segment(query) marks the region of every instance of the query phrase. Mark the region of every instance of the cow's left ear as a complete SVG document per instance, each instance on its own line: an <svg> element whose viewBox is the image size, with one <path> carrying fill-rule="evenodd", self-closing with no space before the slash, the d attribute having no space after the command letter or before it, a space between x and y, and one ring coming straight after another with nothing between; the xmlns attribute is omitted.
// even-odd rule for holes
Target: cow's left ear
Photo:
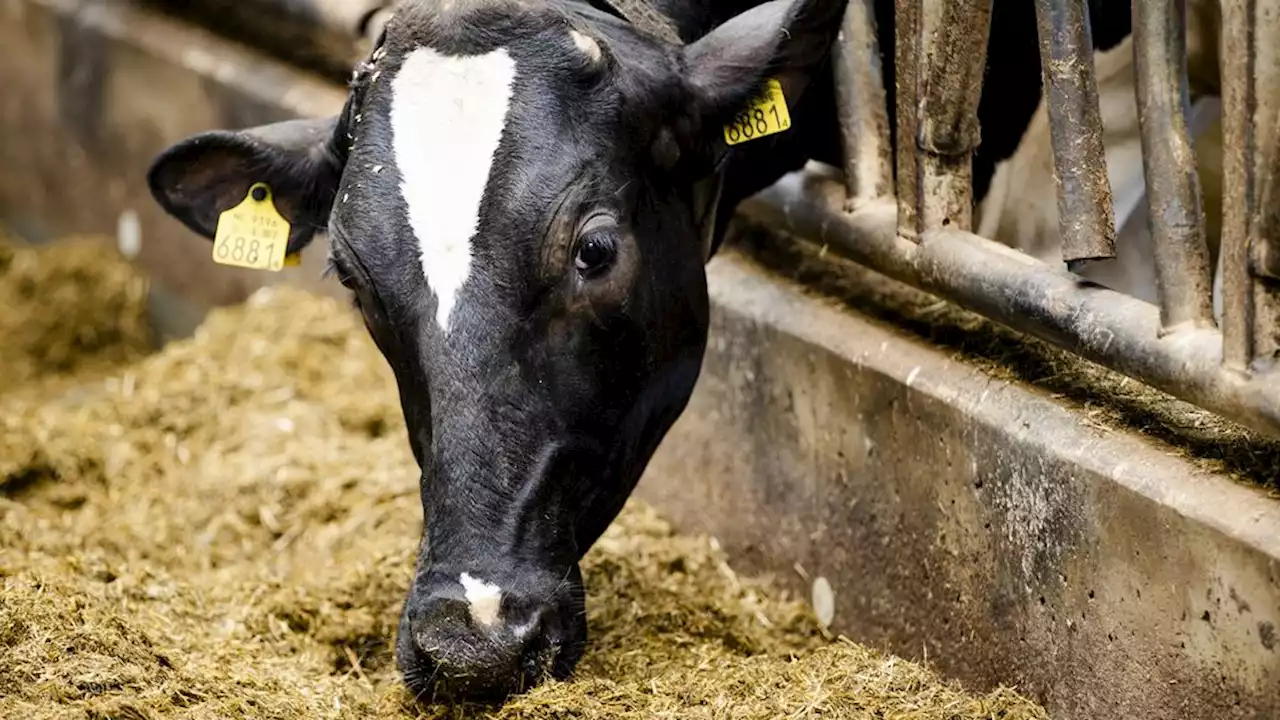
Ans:
<svg viewBox="0 0 1280 720"><path fill-rule="evenodd" d="M299 253L312 239L317 230L325 230L344 165L335 143L338 116L321 119L293 120L240 131L213 131L192 136L167 149L154 160L147 177L151 192L162 208L196 233L213 240L221 213L241 203L253 185L262 181L270 187L276 208L291 226L287 253Z"/></svg>
<svg viewBox="0 0 1280 720"><path fill-rule="evenodd" d="M788 104L795 104L803 92L811 73L828 54L838 34L847 0L771 0L734 17L683 50L688 82L697 101L699 114L713 123L722 122L743 108L761 88L766 79L775 78L780 82Z"/></svg>

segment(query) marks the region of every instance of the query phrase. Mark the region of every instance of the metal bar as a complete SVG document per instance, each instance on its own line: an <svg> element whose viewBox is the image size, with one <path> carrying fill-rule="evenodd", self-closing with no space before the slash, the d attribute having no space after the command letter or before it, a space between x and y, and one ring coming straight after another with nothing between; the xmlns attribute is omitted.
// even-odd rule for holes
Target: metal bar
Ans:
<svg viewBox="0 0 1280 720"><path fill-rule="evenodd" d="M1187 120L1190 109L1186 53L1186 0L1134 0L1132 8L1137 101L1148 206L1148 220L1152 238L1163 331L1167 332L1183 326L1203 326L1213 324L1209 255L1205 235L1202 197Z"/></svg>
<svg viewBox="0 0 1280 720"><path fill-rule="evenodd" d="M362 33L370 19L381 10L390 8L397 0L183 0L141 0L142 4L187 19L219 33L258 47L282 58L320 72L327 77L345 83L349 78L352 65L367 53L367 44ZM119 0L96 0L108 6L119 4Z"/></svg>
<svg viewBox="0 0 1280 720"><path fill-rule="evenodd" d="M1241 371L1247 369L1252 353L1252 339L1250 331L1252 310L1251 283L1248 270L1248 252L1251 218L1250 186L1252 181L1253 124L1250 117L1253 90L1251 81L1254 62L1254 40L1244 0L1223 0L1222 84L1223 176L1223 220L1221 247L1223 270L1223 362L1227 367Z"/></svg>
<svg viewBox="0 0 1280 720"><path fill-rule="evenodd" d="M1280 383L1271 375L1244 376L1221 366L1221 335L1213 328L1192 328L1161 336L1158 308L1118 292L1081 284L1079 278L1004 246L966 232L947 229L928 231L912 242L896 235L894 206L887 201L872 203L855 214L840 211L843 183L811 171L791 174L741 206L746 215L829 247L834 252L891 277L933 293L1012 328L1033 335L1183 399L1274 437L1280 437Z"/></svg>
<svg viewBox="0 0 1280 720"><path fill-rule="evenodd" d="M1280 111L1280 49L1274 39L1280 30L1280 0L1223 0L1223 48L1222 66L1224 199L1223 204L1223 303L1224 365L1240 372L1274 366L1280 351L1280 290L1271 271L1273 251L1280 228L1280 186L1280 136L1275 121Z"/></svg>
<svg viewBox="0 0 1280 720"><path fill-rule="evenodd" d="M842 135L844 168L849 199L848 208L853 209L866 200L889 196L892 192L890 142L884 84L876 33L873 0L850 0L847 5L833 59L837 102Z"/></svg>
<svg viewBox="0 0 1280 720"><path fill-rule="evenodd" d="M1254 58L1251 74L1254 87L1250 121L1253 125L1254 153L1251 159L1254 173L1252 207L1253 226L1249 236L1249 257L1253 296L1251 368L1256 370L1273 367L1280 358L1280 206L1280 131L1276 127L1280 112L1280 28L1280 0L1252 0L1252 28L1248 54Z"/></svg>
<svg viewBox="0 0 1280 720"><path fill-rule="evenodd" d="M1035 0L1047 110L1049 115L1055 172L1058 183L1058 213L1063 257L1069 269L1077 270L1090 260L1115 258L1115 234L1114 211L1105 161L1090 29L1084 0Z"/></svg>
<svg viewBox="0 0 1280 720"><path fill-rule="evenodd" d="M969 230L972 226L972 156L981 138L977 114L982 91L992 6L992 0L925 0L919 61L917 86L922 88L917 142L920 203L920 229L947 227Z"/></svg>
<svg viewBox="0 0 1280 720"><path fill-rule="evenodd" d="M1273 281L1268 281L1255 277L1253 283L1253 356L1249 367L1255 371L1269 370L1280 364L1280 287ZM1266 243L1275 243L1275 235L1271 235L1254 247L1259 247Z"/></svg>
<svg viewBox="0 0 1280 720"><path fill-rule="evenodd" d="M911 139L917 138L919 87L918 74L921 16L921 0L895 0L895 80L896 84L895 107L895 149L897 220L897 232L905 238L913 238L920 230L918 223L918 200L917 149Z"/></svg>

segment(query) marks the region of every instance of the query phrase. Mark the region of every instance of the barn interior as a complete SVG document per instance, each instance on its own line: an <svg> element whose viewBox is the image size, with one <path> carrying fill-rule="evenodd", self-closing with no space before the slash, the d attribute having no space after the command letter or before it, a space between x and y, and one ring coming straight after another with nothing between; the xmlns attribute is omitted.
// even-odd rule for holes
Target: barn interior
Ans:
<svg viewBox="0 0 1280 720"><path fill-rule="evenodd" d="M316 251L275 274L213 264L209 245L157 208L143 181L148 163L164 148L196 131L331 114L342 106L349 71L392 10L385 1L0 0L0 506L0 715L38 717L396 717L595 718L709 717L1078 718L1259 718L1280 716L1280 451L1273 375L1208 387L1263 398L1235 418L1144 382L1141 362L1117 368L993 316L992 306L949 300L943 281L907 282L866 262L894 232L893 199L871 198L851 214L868 241L862 252L819 238L781 211L797 195L842 206L845 188L834 169L811 167L742 207L727 247L708 265L713 323L702 374L690 406L664 441L629 507L585 560L592 647L572 682L546 684L499 707L444 707L409 696L395 676L392 640L422 521L414 467L391 374ZM1119 259L1085 267L1083 276L1153 308L1160 303L1138 127L1131 39L1094 58ZM1000 168L971 228L1056 269L1062 265L1048 113L1043 102L1017 153ZM1223 20L1190 2L1191 133L1213 266L1229 262L1223 169L1229 161L1215 42ZM1218 269L1212 317L1223 323L1222 269Z"/></svg>

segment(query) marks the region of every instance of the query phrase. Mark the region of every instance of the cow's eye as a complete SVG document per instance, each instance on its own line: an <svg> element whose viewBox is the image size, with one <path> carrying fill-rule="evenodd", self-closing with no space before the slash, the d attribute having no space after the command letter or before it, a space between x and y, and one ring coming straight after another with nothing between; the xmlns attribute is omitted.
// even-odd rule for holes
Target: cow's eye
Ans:
<svg viewBox="0 0 1280 720"><path fill-rule="evenodd" d="M580 239L575 257L575 266L578 271L585 276L592 276L602 272L612 265L616 255L616 240L615 233L610 230L599 229L587 233Z"/></svg>

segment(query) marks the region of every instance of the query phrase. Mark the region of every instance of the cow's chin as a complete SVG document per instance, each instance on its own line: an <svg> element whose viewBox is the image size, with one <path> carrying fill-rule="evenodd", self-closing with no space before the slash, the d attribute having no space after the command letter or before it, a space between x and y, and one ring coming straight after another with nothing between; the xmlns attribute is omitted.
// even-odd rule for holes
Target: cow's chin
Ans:
<svg viewBox="0 0 1280 720"><path fill-rule="evenodd" d="M406 686L419 704L471 702L496 703L548 680L569 678L583 654L587 638L584 590L577 564L567 571L552 573L540 571L506 580L506 589L467 576L465 583L449 583L441 573L432 573L432 581L415 583L406 600L398 629L396 648L397 663Z"/></svg>

